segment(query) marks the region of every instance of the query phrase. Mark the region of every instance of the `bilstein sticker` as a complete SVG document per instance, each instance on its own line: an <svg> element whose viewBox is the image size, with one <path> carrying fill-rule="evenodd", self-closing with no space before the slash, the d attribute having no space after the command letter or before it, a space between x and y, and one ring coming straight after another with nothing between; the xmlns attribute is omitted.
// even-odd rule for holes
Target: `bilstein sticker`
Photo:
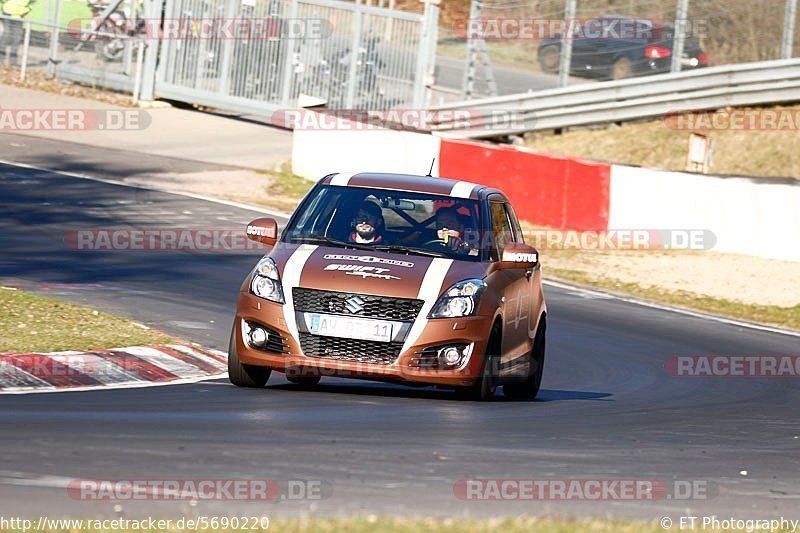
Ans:
<svg viewBox="0 0 800 533"><path fill-rule="evenodd" d="M373 263L384 264L409 268L414 267L414 263L403 261L370 256L346 255L334 254L327 254L323 256L326 260L349 261L355 261L365 263Z"/></svg>

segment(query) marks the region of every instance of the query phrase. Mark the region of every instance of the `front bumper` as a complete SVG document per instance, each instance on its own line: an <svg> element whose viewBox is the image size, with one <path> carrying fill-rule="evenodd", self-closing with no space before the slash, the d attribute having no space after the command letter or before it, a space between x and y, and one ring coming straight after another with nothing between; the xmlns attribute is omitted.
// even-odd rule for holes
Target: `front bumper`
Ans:
<svg viewBox="0 0 800 533"><path fill-rule="evenodd" d="M240 292L234 328L234 337L240 362L251 365L267 366L290 375L314 375L344 377L450 386L470 386L481 373L484 356L493 317L478 316L454 319L427 319L421 316L415 320L425 322L424 328L414 344L401 351L390 364L337 359L321 356L304 355L300 342L289 330L284 313L284 305L266 301L246 292ZM454 344L472 344L471 355L463 367L458 369L430 369L417 367L415 360L427 348ZM283 353L250 347L243 338L243 321L258 323L281 336Z"/></svg>

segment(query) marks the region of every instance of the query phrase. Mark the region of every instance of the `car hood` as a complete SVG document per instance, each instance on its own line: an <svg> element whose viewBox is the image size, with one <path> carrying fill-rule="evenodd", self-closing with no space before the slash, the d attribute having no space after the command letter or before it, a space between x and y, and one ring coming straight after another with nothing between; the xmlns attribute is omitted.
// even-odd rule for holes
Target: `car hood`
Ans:
<svg viewBox="0 0 800 533"><path fill-rule="evenodd" d="M281 273L284 288L288 292L295 287L402 298L418 298L425 299L438 298L441 293L455 283L464 279L485 277L487 265L483 263L422 256L348 249L336 247L279 243L270 254Z"/></svg>

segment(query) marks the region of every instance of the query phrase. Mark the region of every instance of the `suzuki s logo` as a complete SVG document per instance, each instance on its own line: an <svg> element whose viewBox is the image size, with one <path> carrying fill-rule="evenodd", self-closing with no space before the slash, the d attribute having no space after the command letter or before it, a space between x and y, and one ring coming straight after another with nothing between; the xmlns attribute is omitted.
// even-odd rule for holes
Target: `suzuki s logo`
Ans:
<svg viewBox="0 0 800 533"><path fill-rule="evenodd" d="M352 296L345 301L345 307L350 313L355 314L363 311L365 301L358 296Z"/></svg>

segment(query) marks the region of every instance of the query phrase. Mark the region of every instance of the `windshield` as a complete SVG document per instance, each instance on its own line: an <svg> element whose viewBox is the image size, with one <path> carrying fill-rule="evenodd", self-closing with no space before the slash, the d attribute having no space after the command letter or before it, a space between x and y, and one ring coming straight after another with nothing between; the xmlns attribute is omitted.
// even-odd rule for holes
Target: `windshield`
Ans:
<svg viewBox="0 0 800 533"><path fill-rule="evenodd" d="M473 261L481 261L480 241L481 217L478 201L452 198L429 194L379 189L333 186L317 186L293 217L282 236L284 242L307 243L346 248L363 249Z"/></svg>

